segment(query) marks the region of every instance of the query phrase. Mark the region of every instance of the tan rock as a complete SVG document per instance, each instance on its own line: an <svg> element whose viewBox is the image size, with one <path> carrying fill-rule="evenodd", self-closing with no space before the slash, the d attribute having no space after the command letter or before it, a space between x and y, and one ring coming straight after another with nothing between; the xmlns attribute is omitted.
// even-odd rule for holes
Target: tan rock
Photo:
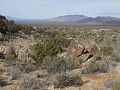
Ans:
<svg viewBox="0 0 120 90"><path fill-rule="evenodd" d="M3 53L6 54L15 54L14 49L12 46L7 46L3 49L5 49Z"/></svg>
<svg viewBox="0 0 120 90"><path fill-rule="evenodd" d="M96 41L86 40L88 41L83 41L81 42L84 47L85 48L84 53L90 53L88 54L93 55L97 54L100 49L96 43L94 42Z"/></svg>
<svg viewBox="0 0 120 90"><path fill-rule="evenodd" d="M77 40L71 40L71 42L69 46L67 51L66 56L72 60L76 61L74 62L78 64L76 65L80 65L81 63L81 59L83 64L84 61L84 63L89 59L98 53L100 49L96 43L95 42L95 41L88 40L84 41L83 40L80 44Z"/></svg>
<svg viewBox="0 0 120 90"><path fill-rule="evenodd" d="M83 61L84 62L85 62L89 59L90 55L89 53L85 53L87 54L82 54L81 58Z"/></svg>
<svg viewBox="0 0 120 90"><path fill-rule="evenodd" d="M83 45L78 42L77 40L72 40L68 48L67 55L69 58L74 59L78 56L82 55L82 54L84 50L84 49Z"/></svg>
<svg viewBox="0 0 120 90"><path fill-rule="evenodd" d="M21 61L26 62L28 57L28 55L29 53L27 48L23 47L21 47L18 54L18 59L23 60Z"/></svg>

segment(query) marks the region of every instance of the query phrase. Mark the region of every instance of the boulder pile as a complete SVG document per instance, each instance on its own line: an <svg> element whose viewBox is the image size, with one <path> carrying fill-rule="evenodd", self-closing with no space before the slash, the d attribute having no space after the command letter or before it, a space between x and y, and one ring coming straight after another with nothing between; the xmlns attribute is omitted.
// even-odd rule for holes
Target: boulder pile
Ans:
<svg viewBox="0 0 120 90"><path fill-rule="evenodd" d="M88 40L80 42L80 43L76 40L72 39L74 40L71 40L71 42L68 48L66 55L69 59L74 60L78 59L78 58L83 60L83 62L85 62L90 58L97 54L98 53L100 49L96 43L95 42L95 41Z"/></svg>

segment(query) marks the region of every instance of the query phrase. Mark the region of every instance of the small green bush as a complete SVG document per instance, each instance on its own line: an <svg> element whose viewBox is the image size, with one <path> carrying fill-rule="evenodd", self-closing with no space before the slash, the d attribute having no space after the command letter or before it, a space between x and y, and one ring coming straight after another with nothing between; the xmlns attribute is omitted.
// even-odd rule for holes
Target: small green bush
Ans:
<svg viewBox="0 0 120 90"><path fill-rule="evenodd" d="M113 90L120 90L120 81L115 81L113 84Z"/></svg>
<svg viewBox="0 0 120 90"><path fill-rule="evenodd" d="M69 45L69 41L65 38L61 37L50 37L52 38L47 38L45 42L43 43L45 44L37 43L35 46L35 50L37 57L36 55L35 60L38 66L41 66L42 62L43 64L43 59L47 56L52 56L50 57L54 56L58 55L57 54L62 52L62 48L67 47Z"/></svg>
<svg viewBox="0 0 120 90"><path fill-rule="evenodd" d="M56 82L54 82L54 86L57 88L61 88L69 86L80 85L84 84L83 83L83 82L80 75L71 75L67 73L63 72L65 73L60 73L56 75Z"/></svg>
<svg viewBox="0 0 120 90"><path fill-rule="evenodd" d="M30 64L28 64L24 66L23 69L25 73L27 73L31 72L35 70L34 66Z"/></svg>
<svg viewBox="0 0 120 90"><path fill-rule="evenodd" d="M21 24L20 29L23 33L27 35L31 35L31 31L35 31L34 30L32 26L22 25Z"/></svg>
<svg viewBox="0 0 120 90"><path fill-rule="evenodd" d="M15 59L15 58L14 54L6 54L5 57L6 60L11 61Z"/></svg>
<svg viewBox="0 0 120 90"><path fill-rule="evenodd" d="M102 55L106 56L110 56L113 52L113 48L110 46L104 46L106 47L101 47L101 50L100 50L102 54Z"/></svg>

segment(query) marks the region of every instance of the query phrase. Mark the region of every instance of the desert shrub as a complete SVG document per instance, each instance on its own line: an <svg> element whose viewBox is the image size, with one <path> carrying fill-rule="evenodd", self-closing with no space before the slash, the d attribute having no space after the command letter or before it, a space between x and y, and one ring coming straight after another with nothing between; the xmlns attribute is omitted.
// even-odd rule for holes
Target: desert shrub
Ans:
<svg viewBox="0 0 120 90"><path fill-rule="evenodd" d="M118 61L116 62L120 61L120 57L119 54L115 53L113 53L110 58L110 60L114 61Z"/></svg>
<svg viewBox="0 0 120 90"><path fill-rule="evenodd" d="M19 70L25 73L28 73L34 71L35 69L34 65L28 64L24 65L26 64L17 64L13 66L14 68Z"/></svg>
<svg viewBox="0 0 120 90"><path fill-rule="evenodd" d="M20 70L14 69L12 71L11 69L10 75L12 76L12 80L16 80L22 77L20 76L22 75Z"/></svg>
<svg viewBox="0 0 120 90"><path fill-rule="evenodd" d="M46 86L46 82L42 80L38 80L34 81L34 82L31 87L32 89L33 90L48 90Z"/></svg>
<svg viewBox="0 0 120 90"><path fill-rule="evenodd" d="M93 89L91 90L106 90L106 88L104 87L95 87L97 86L93 87Z"/></svg>
<svg viewBox="0 0 120 90"><path fill-rule="evenodd" d="M20 26L16 24L15 24L13 20L10 20L10 21L5 18L4 16L0 16L1 17L0 20L0 32L5 35L6 35L7 32L14 33L12 34L17 33L18 33L19 29L20 31Z"/></svg>
<svg viewBox="0 0 120 90"><path fill-rule="evenodd" d="M33 80L34 82L33 78L27 77L23 77L20 82L19 85L21 88L22 89L31 89L32 84L33 86Z"/></svg>
<svg viewBox="0 0 120 90"><path fill-rule="evenodd" d="M94 57L87 65L87 69L86 67L87 73L101 72L104 73L110 70L110 63L104 60L97 61Z"/></svg>
<svg viewBox="0 0 120 90"><path fill-rule="evenodd" d="M7 25L7 32L9 32L13 34L16 33L18 33L19 29L20 31L20 26L14 23L11 24L11 23ZM9 22L10 22L10 21L9 20Z"/></svg>
<svg viewBox="0 0 120 90"><path fill-rule="evenodd" d="M36 55L35 60L39 67L43 62L43 58L47 56L54 56L61 52L62 52L62 48L65 47L67 47L69 44L68 45L69 41L67 39L58 37L57 38L53 37L51 38L47 38L47 40L43 43L45 44L37 43L35 46L35 50L37 57Z"/></svg>
<svg viewBox="0 0 120 90"><path fill-rule="evenodd" d="M14 54L6 54L5 57L5 61L9 66L13 66L16 65L17 58L15 58Z"/></svg>
<svg viewBox="0 0 120 90"><path fill-rule="evenodd" d="M5 73L5 69L1 67L0 68L0 76L4 71Z"/></svg>
<svg viewBox="0 0 120 90"><path fill-rule="evenodd" d="M23 67L23 71L27 73L31 72L35 70L34 66L30 64L28 64Z"/></svg>
<svg viewBox="0 0 120 90"><path fill-rule="evenodd" d="M4 19L0 19L0 32L5 35L6 35L7 29L7 27L6 22L7 24L6 18Z"/></svg>
<svg viewBox="0 0 120 90"><path fill-rule="evenodd" d="M98 62L97 64L96 59L92 59L91 62L88 63L87 68L87 73L93 73L97 71L99 67L98 66Z"/></svg>
<svg viewBox="0 0 120 90"><path fill-rule="evenodd" d="M73 75L63 72L65 73L60 73L56 75L56 82L53 83L56 88L61 87L59 88L70 86L78 85L82 85L83 83L83 82L80 75Z"/></svg>
<svg viewBox="0 0 120 90"><path fill-rule="evenodd" d="M41 80L37 80L30 77L26 77L22 78L19 84L20 88L20 89L25 90L47 90L46 83L45 81Z"/></svg>
<svg viewBox="0 0 120 90"><path fill-rule="evenodd" d="M100 50L102 54L102 55L107 56L111 55L113 52L113 48L110 46L105 46L100 48L102 49Z"/></svg>
<svg viewBox="0 0 120 90"><path fill-rule="evenodd" d="M21 24L20 29L23 33L27 35L31 35L31 31L35 31L34 30L32 26L22 25Z"/></svg>
<svg viewBox="0 0 120 90"><path fill-rule="evenodd" d="M97 62L98 64L98 72L100 72L104 73L110 70L110 67L109 62L108 64L105 60L102 60Z"/></svg>
<svg viewBox="0 0 120 90"><path fill-rule="evenodd" d="M6 54L5 57L6 60L10 61L15 59L15 58L14 54Z"/></svg>
<svg viewBox="0 0 120 90"><path fill-rule="evenodd" d="M98 37L96 37L95 40L98 44L99 43L103 41L104 39L104 35Z"/></svg>
<svg viewBox="0 0 120 90"><path fill-rule="evenodd" d="M93 57L97 60L95 61L102 60L102 58L100 54L97 54Z"/></svg>
<svg viewBox="0 0 120 90"><path fill-rule="evenodd" d="M5 61L5 64L6 62L9 66L13 66L12 67L16 65L16 60L12 60L10 61Z"/></svg>
<svg viewBox="0 0 120 90"><path fill-rule="evenodd" d="M48 71L50 73L57 73L60 72L58 73L63 72L70 70L74 68L74 64L72 63L73 62L67 59L54 57L46 57L43 61L43 63L41 67L43 68L41 69L44 69Z"/></svg>
<svg viewBox="0 0 120 90"><path fill-rule="evenodd" d="M113 86L113 90L120 90L120 81L114 81Z"/></svg>
<svg viewBox="0 0 120 90"><path fill-rule="evenodd" d="M104 86L108 88L112 88L113 86L113 80L109 78L107 78L106 80L105 78L104 85Z"/></svg>
<svg viewBox="0 0 120 90"><path fill-rule="evenodd" d="M0 87L5 86L7 82L2 78L0 76Z"/></svg>

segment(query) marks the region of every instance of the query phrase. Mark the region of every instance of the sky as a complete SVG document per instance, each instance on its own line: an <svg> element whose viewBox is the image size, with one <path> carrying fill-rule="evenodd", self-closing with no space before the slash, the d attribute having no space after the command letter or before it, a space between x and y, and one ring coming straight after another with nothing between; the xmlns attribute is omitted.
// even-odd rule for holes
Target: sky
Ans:
<svg viewBox="0 0 120 90"><path fill-rule="evenodd" d="M68 15L85 15L90 17L103 16L107 16L120 17L120 0L0 0L0 14L2 15L15 17L22 18L40 19L52 18L54 17Z"/></svg>

